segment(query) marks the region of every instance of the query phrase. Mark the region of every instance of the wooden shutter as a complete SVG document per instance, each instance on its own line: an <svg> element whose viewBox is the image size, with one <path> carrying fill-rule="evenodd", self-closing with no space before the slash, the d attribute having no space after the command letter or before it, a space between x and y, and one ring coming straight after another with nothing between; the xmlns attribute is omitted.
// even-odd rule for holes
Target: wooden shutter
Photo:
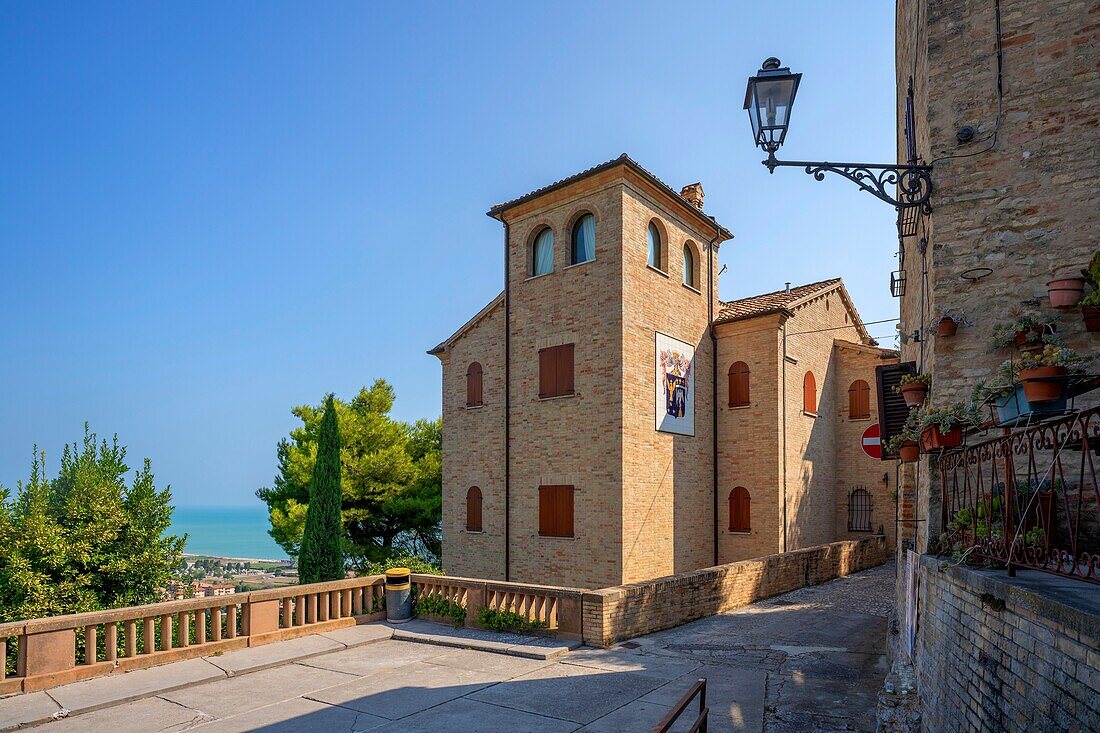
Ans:
<svg viewBox="0 0 1100 733"><path fill-rule="evenodd" d="M849 398L849 419L853 420L860 419L866 419L870 417L869 398L870 388L867 382L863 380L856 380L851 385L848 392Z"/></svg>
<svg viewBox="0 0 1100 733"><path fill-rule="evenodd" d="M916 373L916 365L914 362L876 366L876 388L881 445L885 445L889 439L901 432L908 417L909 410L902 395L896 393L894 388L899 385L903 375ZM883 449L882 460L896 459L897 455L889 455Z"/></svg>
<svg viewBox="0 0 1100 733"><path fill-rule="evenodd" d="M749 492L743 487L735 487L730 493L728 500L730 521L728 529L732 532L750 532L751 524L750 499Z"/></svg>
<svg viewBox="0 0 1100 733"><path fill-rule="evenodd" d="M467 516L466 529L470 532L481 532L483 527L482 518L482 495L480 489L475 486L468 490L466 503L467 505Z"/></svg>
<svg viewBox="0 0 1100 733"><path fill-rule="evenodd" d="M466 376L467 383L466 388L467 393L466 400L467 406L478 406L483 404L483 375L482 366L477 362L472 362L468 368Z"/></svg>
<svg viewBox="0 0 1100 733"><path fill-rule="evenodd" d="M734 407L746 406L750 404L749 393L749 369L745 362L738 361L733 363L730 367L728 372L729 386L729 406Z"/></svg>
<svg viewBox="0 0 1100 733"><path fill-rule="evenodd" d="M565 344L539 350L539 396L543 398L570 395L574 393L574 344Z"/></svg>
<svg viewBox="0 0 1100 733"><path fill-rule="evenodd" d="M574 537L574 487L569 485L547 485L539 487L539 532L540 536L561 537Z"/></svg>
<svg viewBox="0 0 1100 733"><path fill-rule="evenodd" d="M807 371L804 377L804 412L813 414L817 414L816 380L812 372Z"/></svg>

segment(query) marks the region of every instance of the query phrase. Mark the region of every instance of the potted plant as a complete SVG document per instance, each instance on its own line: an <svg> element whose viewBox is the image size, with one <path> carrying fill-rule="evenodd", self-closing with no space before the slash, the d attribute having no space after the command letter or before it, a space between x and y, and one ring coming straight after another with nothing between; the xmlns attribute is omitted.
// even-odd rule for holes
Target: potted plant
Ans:
<svg viewBox="0 0 1100 733"><path fill-rule="evenodd" d="M899 385L895 388L895 392L902 395L907 406L911 408L919 407L925 402L931 381L931 374L924 373L922 374L907 374L902 376Z"/></svg>
<svg viewBox="0 0 1100 733"><path fill-rule="evenodd" d="M1085 277L1067 277L1052 280L1047 283L1049 299L1052 307L1060 309L1072 308L1081 301L1085 283Z"/></svg>
<svg viewBox="0 0 1100 733"><path fill-rule="evenodd" d="M964 313L947 310L942 312L939 316L932 321L928 329L928 333L942 338L953 337L957 332L959 325L972 326L973 322L967 319Z"/></svg>
<svg viewBox="0 0 1100 733"><path fill-rule="evenodd" d="M1024 357L1019 364L1019 377L1024 394L1029 404L1054 402L1065 398L1067 383L1066 377L1073 373L1082 373L1084 365L1088 360L1064 345L1049 343L1041 351Z"/></svg>
<svg viewBox="0 0 1100 733"><path fill-rule="evenodd" d="M1009 323L1001 324L994 328L993 333L994 345L999 348L1003 348L1012 345L1022 349L1038 348L1054 336L1054 322L1053 318L1030 315L1023 315Z"/></svg>
<svg viewBox="0 0 1100 733"><path fill-rule="evenodd" d="M1081 301L1083 318L1087 332L1100 332L1100 250L1091 259L1088 269L1082 271L1093 290Z"/></svg>
<svg viewBox="0 0 1100 733"><path fill-rule="evenodd" d="M1019 379L1019 363L1007 359L998 367L991 382L979 381L974 387L971 399L975 405L990 405L994 413L996 424L1002 427L1012 427L1029 422L1036 417L1060 413L1065 410L1066 404L1065 396L1052 402L1031 404L1026 397L1023 385Z"/></svg>
<svg viewBox="0 0 1100 733"><path fill-rule="evenodd" d="M921 410L918 418L922 449L927 452L937 449L958 447L962 443L963 425L976 423L969 409L959 402L946 408L926 408Z"/></svg>
<svg viewBox="0 0 1100 733"><path fill-rule="evenodd" d="M901 431L887 440L883 447L885 455L897 455L903 463L913 463L919 460L920 451L918 423L916 411L911 411L907 420Z"/></svg>

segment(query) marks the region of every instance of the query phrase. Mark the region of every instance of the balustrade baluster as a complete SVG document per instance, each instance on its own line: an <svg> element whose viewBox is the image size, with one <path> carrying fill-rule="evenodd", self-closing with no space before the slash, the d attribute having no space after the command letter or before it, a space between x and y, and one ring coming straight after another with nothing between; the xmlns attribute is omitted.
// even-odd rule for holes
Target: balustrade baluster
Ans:
<svg viewBox="0 0 1100 733"><path fill-rule="evenodd" d="M292 612L293 608L293 598L290 597L282 598L280 612L281 610L281 628L290 628L293 624Z"/></svg>
<svg viewBox="0 0 1100 733"><path fill-rule="evenodd" d="M238 617L236 604L231 604L226 607L226 637L232 639L237 637L237 617Z"/></svg>
<svg viewBox="0 0 1100 733"><path fill-rule="evenodd" d="M172 614L164 614L159 617L160 623L161 639L161 643L160 647L162 651L167 651L173 649L173 641L172 618Z"/></svg>
<svg viewBox="0 0 1100 733"><path fill-rule="evenodd" d="M218 606L210 608L211 640L215 642L222 640L222 607Z"/></svg>
<svg viewBox="0 0 1100 733"><path fill-rule="evenodd" d="M188 647L190 644L190 611L182 611L177 614L177 628L178 632L177 641L177 646L182 647Z"/></svg>
<svg viewBox="0 0 1100 733"><path fill-rule="evenodd" d="M135 619L129 619L125 621L124 633L125 635L125 658L131 658L137 656L137 627Z"/></svg>
<svg viewBox="0 0 1100 733"><path fill-rule="evenodd" d="M207 641L207 610L203 608L195 610L195 637L197 645L204 645Z"/></svg>
<svg viewBox="0 0 1100 733"><path fill-rule="evenodd" d="M85 627L85 657L84 664L94 664L97 660L97 625L89 625ZM1 663L4 657L0 657Z"/></svg>
<svg viewBox="0 0 1100 733"><path fill-rule="evenodd" d="M117 639L118 627L116 622L109 622L104 625L104 633L105 661L114 662L117 658L117 647L118 641Z"/></svg>
<svg viewBox="0 0 1100 733"><path fill-rule="evenodd" d="M155 617L147 617L143 619L143 654L150 654L154 652L156 648L155 637Z"/></svg>

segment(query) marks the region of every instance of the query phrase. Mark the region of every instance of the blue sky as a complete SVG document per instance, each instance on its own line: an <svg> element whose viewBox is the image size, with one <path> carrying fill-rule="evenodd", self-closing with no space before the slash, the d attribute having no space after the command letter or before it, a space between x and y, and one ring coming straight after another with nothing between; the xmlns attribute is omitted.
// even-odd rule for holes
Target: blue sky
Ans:
<svg viewBox="0 0 1100 733"><path fill-rule="evenodd" d="M28 475L33 443L44 449L53 469L64 442L79 439L85 419L101 434L118 433L135 465L145 456L181 505L248 504L275 473L275 443L296 423L288 410L332 390L345 397L380 376L396 385L398 418L435 417L440 411L440 364L425 353L498 293L502 285L501 227L483 213L494 204L626 152L674 187L701 180L708 209L737 236L722 248L720 297L729 299L841 275L866 321L896 316L887 281L896 245L893 209L835 177L819 183L795 169L766 173L742 108L745 79L771 54L804 74L783 158L871 161L894 160L893 2L866 0L847 3L475 3L4 3L0 9L0 234L3 298L0 329L0 484L10 487ZM871 334L889 336L893 325L871 326Z"/></svg>

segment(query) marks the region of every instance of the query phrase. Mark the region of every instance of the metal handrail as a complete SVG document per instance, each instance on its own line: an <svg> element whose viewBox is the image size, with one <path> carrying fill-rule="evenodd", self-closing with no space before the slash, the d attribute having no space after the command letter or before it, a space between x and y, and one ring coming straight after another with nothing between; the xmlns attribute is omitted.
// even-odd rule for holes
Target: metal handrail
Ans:
<svg viewBox="0 0 1100 733"><path fill-rule="evenodd" d="M708 725L709 709L706 705L706 678L701 678L691 686L675 705L653 729L652 733L667 733L691 703L692 699L698 696L699 700L699 709L697 718L689 729L689 733L707 733Z"/></svg>

